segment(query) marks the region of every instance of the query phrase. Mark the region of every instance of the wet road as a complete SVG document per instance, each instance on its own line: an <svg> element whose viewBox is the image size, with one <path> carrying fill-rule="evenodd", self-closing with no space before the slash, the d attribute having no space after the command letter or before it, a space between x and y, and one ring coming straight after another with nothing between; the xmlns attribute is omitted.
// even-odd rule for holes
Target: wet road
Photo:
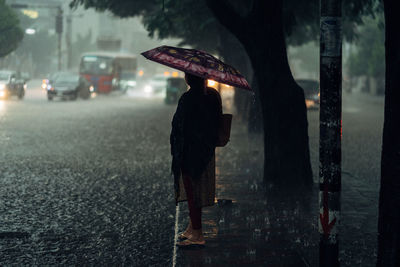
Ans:
<svg viewBox="0 0 400 267"><path fill-rule="evenodd" d="M83 264L98 265L119 265L124 264L142 266L156 265L165 266L170 264L172 251L175 207L172 196L172 180L169 175L169 142L170 120L175 108L166 106L159 100L131 98L126 96L97 97L89 100L47 102L45 93L38 88L39 84L35 81L30 84L26 97L23 101L12 99L0 102L0 174L0 265L51 265L56 264L79 265Z"/></svg>
<svg viewBox="0 0 400 267"><path fill-rule="evenodd" d="M142 266L168 266L172 264L175 212L169 168L170 161L169 144L170 121L175 107L164 105L160 99L137 98L126 96L101 96L88 100L48 102L44 93L39 88L38 82L32 82L23 101L12 99L0 102L0 222L0 265L115 265ZM344 266L359 266L352 263L359 259L367 259L372 264L375 250L377 207L377 190L379 183L379 166L383 113L383 102L376 98L353 95L343 95L343 170L346 174L343 181L346 192L343 196L342 240L344 244L341 251ZM238 144L242 141L233 139L228 148L224 148L230 160L225 157L230 172L221 173L230 176L253 171L259 173L261 167L246 168L240 167L242 149ZM314 172L314 181L318 181L318 111L308 111L311 158ZM259 144L251 143L243 155L262 155ZM217 196L224 196L224 191L217 187ZM360 209L361 202L363 215L353 212ZM183 228L186 221L181 220L179 228ZM178 253L178 261L186 256ZM183 205L181 214L187 214ZM315 222L319 211L315 210Z"/></svg>

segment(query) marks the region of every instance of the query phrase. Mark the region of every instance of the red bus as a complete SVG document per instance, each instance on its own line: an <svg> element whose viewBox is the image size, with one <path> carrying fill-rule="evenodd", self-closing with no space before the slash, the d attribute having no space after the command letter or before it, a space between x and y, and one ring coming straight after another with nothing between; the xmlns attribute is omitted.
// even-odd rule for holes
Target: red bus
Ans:
<svg viewBox="0 0 400 267"><path fill-rule="evenodd" d="M137 67L137 59L135 55L126 53L100 52L90 52L82 54L79 70L80 75L86 78L93 86L95 92L102 93L108 93L114 90L119 90L120 88L119 83L121 76L127 76L136 77Z"/></svg>

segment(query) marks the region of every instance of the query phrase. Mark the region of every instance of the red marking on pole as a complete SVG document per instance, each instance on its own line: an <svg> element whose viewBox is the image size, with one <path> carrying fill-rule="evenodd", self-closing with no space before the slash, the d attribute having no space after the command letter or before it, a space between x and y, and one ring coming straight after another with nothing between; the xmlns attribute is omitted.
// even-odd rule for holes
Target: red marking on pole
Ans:
<svg viewBox="0 0 400 267"><path fill-rule="evenodd" d="M324 235L329 235L332 229L336 222L336 218L335 218L330 222L329 223L329 218L328 199L328 189L327 184L324 189L323 196L323 214L319 214L320 220Z"/></svg>

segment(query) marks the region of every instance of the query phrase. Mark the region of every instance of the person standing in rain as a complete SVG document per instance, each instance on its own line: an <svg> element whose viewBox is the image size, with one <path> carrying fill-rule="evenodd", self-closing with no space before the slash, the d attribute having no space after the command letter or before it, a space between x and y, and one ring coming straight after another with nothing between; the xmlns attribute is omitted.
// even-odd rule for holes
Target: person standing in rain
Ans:
<svg viewBox="0 0 400 267"><path fill-rule="evenodd" d="M176 204L183 201L187 201L189 210L189 222L185 231L179 235L181 241L176 245L181 246L204 245L205 241L202 230L201 216L203 207L214 205L215 193L215 149L217 141L219 124L222 113L222 108L221 97L217 91L206 86L207 80L187 73L185 73L185 79L190 88L183 94L179 100L177 108L172 121L172 129L170 139L172 159L172 171L174 175Z"/></svg>

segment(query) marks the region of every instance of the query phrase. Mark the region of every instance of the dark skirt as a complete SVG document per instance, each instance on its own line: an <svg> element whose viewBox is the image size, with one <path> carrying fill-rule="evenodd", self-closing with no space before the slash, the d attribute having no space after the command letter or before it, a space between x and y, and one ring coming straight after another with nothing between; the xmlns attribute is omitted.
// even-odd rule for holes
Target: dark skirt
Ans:
<svg viewBox="0 0 400 267"><path fill-rule="evenodd" d="M199 177L195 179L191 179L194 197L194 202L196 206L201 207L212 206L215 202L215 155L214 155L203 172ZM176 187L176 201L179 202L187 201L187 199L182 178L182 173L179 179L179 183Z"/></svg>

